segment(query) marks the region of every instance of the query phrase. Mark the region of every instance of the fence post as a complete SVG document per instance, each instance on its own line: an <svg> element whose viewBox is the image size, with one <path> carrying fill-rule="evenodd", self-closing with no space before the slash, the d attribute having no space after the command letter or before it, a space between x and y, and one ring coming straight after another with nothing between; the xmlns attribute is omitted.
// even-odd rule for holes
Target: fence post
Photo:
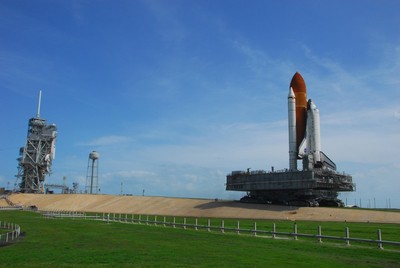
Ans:
<svg viewBox="0 0 400 268"><path fill-rule="evenodd" d="M254 236L257 236L257 225L255 221L254 223L254 229L253 230L254 234L253 232Z"/></svg>
<svg viewBox="0 0 400 268"><path fill-rule="evenodd" d="M378 229L378 233L377 231L378 235L378 241L380 241L380 243L378 243L378 248L382 250L383 248L383 246L381 242L382 240L381 229Z"/></svg>
<svg viewBox="0 0 400 268"><path fill-rule="evenodd" d="M150 216L146 215L146 225L150 224L149 223L149 217Z"/></svg>
<svg viewBox="0 0 400 268"><path fill-rule="evenodd" d="M110 218L110 214L108 212L107 217L107 224L109 224Z"/></svg>
<svg viewBox="0 0 400 268"><path fill-rule="evenodd" d="M166 227L166 216L164 216L163 221L163 226Z"/></svg>
<svg viewBox="0 0 400 268"><path fill-rule="evenodd" d="M276 238L276 225L277 224L273 223L272 238Z"/></svg>
<svg viewBox="0 0 400 268"><path fill-rule="evenodd" d="M175 222L176 224L176 219L177 218L173 217L173 228L176 228Z"/></svg>
<svg viewBox="0 0 400 268"><path fill-rule="evenodd" d="M186 229L186 216L184 219L183 228Z"/></svg>
<svg viewBox="0 0 400 268"><path fill-rule="evenodd" d="M196 217L195 222L195 230L198 230L198 220Z"/></svg>
<svg viewBox="0 0 400 268"><path fill-rule="evenodd" d="M294 235L293 233L294 237L294 240L297 240L298 239L297 234L297 224L295 221L294 226Z"/></svg>
<svg viewBox="0 0 400 268"><path fill-rule="evenodd" d="M127 212L125 215L125 222L127 222L128 221Z"/></svg>
<svg viewBox="0 0 400 268"><path fill-rule="evenodd" d="M6 236L6 241L8 244L8 239L9 233L7 233Z"/></svg>
<svg viewBox="0 0 400 268"><path fill-rule="evenodd" d="M322 229L320 225L318 227L318 242L321 243L322 243L322 237L321 239L322 233Z"/></svg>
<svg viewBox="0 0 400 268"><path fill-rule="evenodd" d="M345 231L346 237L346 245L348 245L349 247L350 243L349 237L350 239L349 232L349 227L346 227L346 233Z"/></svg>
<svg viewBox="0 0 400 268"><path fill-rule="evenodd" d="M221 225L221 232L224 233L224 220L222 220Z"/></svg>
<svg viewBox="0 0 400 268"><path fill-rule="evenodd" d="M154 225L157 225L157 216L154 216Z"/></svg>
<svg viewBox="0 0 400 268"><path fill-rule="evenodd" d="M238 235L240 232L240 222L238 219L237 224L237 230L236 231Z"/></svg>
<svg viewBox="0 0 400 268"><path fill-rule="evenodd" d="M141 224L141 214L139 214L138 221L139 224Z"/></svg>
<svg viewBox="0 0 400 268"><path fill-rule="evenodd" d="M210 219L208 219L207 230L209 233L211 230L211 223Z"/></svg>
<svg viewBox="0 0 400 268"><path fill-rule="evenodd" d="M131 223L134 223L134 214L132 214L131 217Z"/></svg>

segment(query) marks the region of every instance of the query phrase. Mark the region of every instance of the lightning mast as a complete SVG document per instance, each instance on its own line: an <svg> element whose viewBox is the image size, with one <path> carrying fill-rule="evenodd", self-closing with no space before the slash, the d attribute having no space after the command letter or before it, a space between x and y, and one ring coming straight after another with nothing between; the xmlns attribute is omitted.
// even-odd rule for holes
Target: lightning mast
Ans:
<svg viewBox="0 0 400 268"><path fill-rule="evenodd" d="M45 119L40 118L41 98L41 92L39 90L38 105L36 117L30 118L28 124L28 130L26 144L25 146L20 148L18 163L17 186L19 184L20 192L27 193L44 193L44 184L46 175L50 175L51 173L52 160L55 159L55 144L57 132L56 124L47 125Z"/></svg>

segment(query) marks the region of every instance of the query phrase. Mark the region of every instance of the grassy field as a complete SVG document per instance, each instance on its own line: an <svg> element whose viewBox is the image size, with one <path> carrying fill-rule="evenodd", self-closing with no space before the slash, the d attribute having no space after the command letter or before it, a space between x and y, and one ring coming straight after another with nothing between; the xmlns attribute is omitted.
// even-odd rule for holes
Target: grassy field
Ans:
<svg viewBox="0 0 400 268"><path fill-rule="evenodd" d="M297 241L286 239L270 239L241 234L200 231L141 224L128 224L116 222L105 223L98 221L75 219L45 219L39 213L20 211L1 211L0 220L19 224L24 235L19 241L9 246L0 248L0 267L57 267L78 266L148 267L304 267L399 267L400 259L399 247L385 247L385 250L378 250L374 244L353 244L346 247L343 242L325 242L321 244L313 240L301 238ZM345 226L349 226L353 235L376 239L376 229L382 228L385 240L400 240L400 229L398 225L333 223L298 222L299 232L316 234L317 225L322 224L324 234L335 235L343 235ZM293 231L293 222L276 222L277 231ZM257 229L271 230L272 221L258 221ZM237 220L225 220L225 227L236 227ZM241 222L241 228L252 228L254 221ZM198 223L206 225L207 219L201 219ZM187 223L191 223L195 219L187 219ZM214 221L221 222L213 218L212 226Z"/></svg>

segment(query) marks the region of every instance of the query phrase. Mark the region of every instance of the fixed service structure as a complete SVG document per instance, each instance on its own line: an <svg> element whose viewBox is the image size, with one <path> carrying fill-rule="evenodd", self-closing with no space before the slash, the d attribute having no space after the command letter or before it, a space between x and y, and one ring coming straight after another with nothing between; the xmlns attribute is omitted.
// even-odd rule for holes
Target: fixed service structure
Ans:
<svg viewBox="0 0 400 268"><path fill-rule="evenodd" d="M39 95L37 113L35 117L29 119L27 137L25 146L20 148L20 156L18 159L18 170L16 186L19 186L19 191L25 193L44 193L44 184L46 176L47 175L51 174L51 170L52 162L55 157L55 144L57 133L57 128L55 124L46 125L46 120L40 117L41 92L40 90Z"/></svg>

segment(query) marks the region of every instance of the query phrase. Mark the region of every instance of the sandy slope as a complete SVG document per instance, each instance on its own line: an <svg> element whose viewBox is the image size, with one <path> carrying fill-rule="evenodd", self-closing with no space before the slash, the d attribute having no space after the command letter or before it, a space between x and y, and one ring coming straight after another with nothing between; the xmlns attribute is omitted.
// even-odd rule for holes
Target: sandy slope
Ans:
<svg viewBox="0 0 400 268"><path fill-rule="evenodd" d="M5 199L0 199L0 207L6 207L10 205L6 202L6 200Z"/></svg>
<svg viewBox="0 0 400 268"><path fill-rule="evenodd" d="M200 217L241 218L266 219L303 220L333 221L370 222L395 223L400 223L400 212L392 212L374 211L351 209L325 208L301 208L271 205L257 204L247 204L231 201L218 201L207 199L170 198L164 197L129 196L97 195L74 194L64 195L14 194L8 198L16 205L29 206L35 205L39 210L56 210L75 211L98 212L120 213L177 216Z"/></svg>

